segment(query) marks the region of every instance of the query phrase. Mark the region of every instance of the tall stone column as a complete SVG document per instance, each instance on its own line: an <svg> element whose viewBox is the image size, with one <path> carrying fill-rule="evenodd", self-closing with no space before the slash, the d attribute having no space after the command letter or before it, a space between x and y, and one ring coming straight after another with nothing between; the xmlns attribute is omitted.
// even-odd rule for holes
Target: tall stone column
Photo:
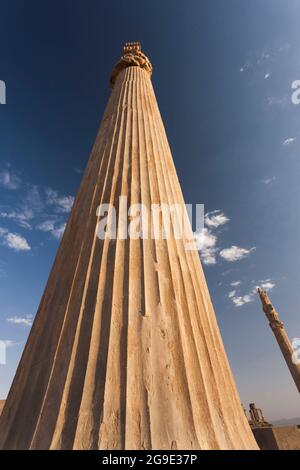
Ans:
<svg viewBox="0 0 300 470"><path fill-rule="evenodd" d="M299 392L300 392L300 363L295 363L298 362L294 360L295 352L291 344L283 324L280 320L277 312L271 302L266 292L262 289L258 289L258 291L262 304L263 309L269 322L269 324L277 341L286 362L294 380Z"/></svg>
<svg viewBox="0 0 300 470"><path fill-rule="evenodd" d="M12 449L257 449L255 441L243 411L223 345L197 251L186 251L186 241L192 238L191 227L187 239L176 239L172 221L170 238L98 237L99 205L108 202L116 208L118 235L124 235L125 220L119 197L127 197L129 207L140 202L149 210L152 204L185 205L151 81L152 66L136 42L125 46L124 55L115 67L111 79L112 92L35 320L0 421L0 447Z"/></svg>

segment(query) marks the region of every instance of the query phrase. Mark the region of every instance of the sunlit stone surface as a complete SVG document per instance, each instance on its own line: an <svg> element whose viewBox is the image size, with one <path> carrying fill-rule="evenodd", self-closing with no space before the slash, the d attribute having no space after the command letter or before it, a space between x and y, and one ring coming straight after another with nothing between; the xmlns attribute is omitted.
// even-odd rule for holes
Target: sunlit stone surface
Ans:
<svg viewBox="0 0 300 470"><path fill-rule="evenodd" d="M100 203L112 203L118 208L119 195L128 196L129 204L143 202L148 208L152 203L183 204L183 197L151 82L151 63L140 53L138 45L128 46L112 75L112 91L102 122L29 338L1 417L0 430L0 447L15 449L253 449L257 447L241 405L224 349L197 251L185 251L185 240L119 239L102 241L96 235L96 210Z"/></svg>

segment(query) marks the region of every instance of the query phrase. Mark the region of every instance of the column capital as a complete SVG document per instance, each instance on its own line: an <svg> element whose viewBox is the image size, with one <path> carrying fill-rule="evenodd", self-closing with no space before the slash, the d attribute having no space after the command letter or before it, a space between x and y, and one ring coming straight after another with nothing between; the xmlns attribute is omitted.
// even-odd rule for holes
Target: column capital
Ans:
<svg viewBox="0 0 300 470"><path fill-rule="evenodd" d="M113 69L111 74L110 81L111 88L113 88L117 77L120 72L124 69L131 66L136 66L141 68L147 71L151 76L153 68L151 63L147 56L141 51L141 42L129 42L124 44L123 50L123 54L119 61L116 64Z"/></svg>

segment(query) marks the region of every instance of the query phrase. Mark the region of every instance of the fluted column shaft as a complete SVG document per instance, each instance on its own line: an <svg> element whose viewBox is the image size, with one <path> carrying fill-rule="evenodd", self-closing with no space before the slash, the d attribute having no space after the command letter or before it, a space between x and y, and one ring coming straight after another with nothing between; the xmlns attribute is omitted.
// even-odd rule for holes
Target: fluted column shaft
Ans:
<svg viewBox="0 0 300 470"><path fill-rule="evenodd" d="M138 67L128 67L117 76L101 125L29 338L8 397L0 422L0 448L66 449L255 449L256 445L242 408L227 359L197 251L186 251L184 240L170 239L98 239L96 209L101 203L112 203L118 210L119 196L127 196L129 206L140 202L150 209L151 204L184 204L183 198L149 74ZM122 229L121 211L117 210L118 229Z"/></svg>
<svg viewBox="0 0 300 470"><path fill-rule="evenodd" d="M288 336L283 325L284 324L272 326L270 322L270 325L276 339L282 353L299 392L300 394L300 363L293 360L295 355L296 355Z"/></svg>

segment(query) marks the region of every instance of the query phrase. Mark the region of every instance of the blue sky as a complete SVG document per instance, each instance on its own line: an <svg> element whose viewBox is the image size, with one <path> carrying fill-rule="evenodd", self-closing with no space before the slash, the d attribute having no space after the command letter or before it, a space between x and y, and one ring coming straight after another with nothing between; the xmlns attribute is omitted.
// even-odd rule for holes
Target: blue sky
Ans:
<svg viewBox="0 0 300 470"><path fill-rule="evenodd" d="M73 199L77 189L109 95L108 79L113 65L119 57L124 41L139 40L154 66L153 82L186 201L205 204L207 226L202 242L204 268L224 341L243 403L255 402L262 407L268 420L299 416L299 395L264 317L254 287L259 284L265 284L291 338L300 337L299 295L300 277L300 228L299 209L300 187L300 107L291 103L292 81L300 79L300 5L298 0L191 0L184 2L165 0L113 2L64 0L48 2L5 0L0 3L0 79L6 82L7 104L0 107L0 339L7 341L7 365L0 365L0 399L6 396L46 282Z"/></svg>

